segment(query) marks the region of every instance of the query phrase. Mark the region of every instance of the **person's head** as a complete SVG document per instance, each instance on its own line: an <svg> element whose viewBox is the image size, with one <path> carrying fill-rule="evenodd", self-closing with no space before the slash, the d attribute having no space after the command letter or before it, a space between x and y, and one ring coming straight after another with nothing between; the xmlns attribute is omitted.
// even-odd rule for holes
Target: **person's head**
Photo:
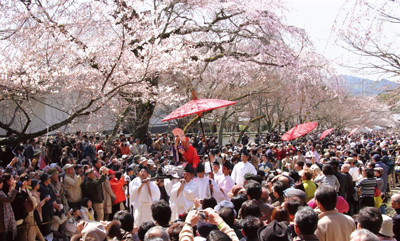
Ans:
<svg viewBox="0 0 400 241"><path fill-rule="evenodd" d="M343 164L341 167L341 172L344 173L348 173L351 167L350 164Z"/></svg>
<svg viewBox="0 0 400 241"><path fill-rule="evenodd" d="M206 241L231 241L231 239L228 235L223 232L219 230L212 230L206 238Z"/></svg>
<svg viewBox="0 0 400 241"><path fill-rule="evenodd" d="M214 161L212 167L214 173L218 173L219 169L220 169L220 165L218 161Z"/></svg>
<svg viewBox="0 0 400 241"><path fill-rule="evenodd" d="M259 219L259 218L252 216L248 216L243 220L242 221L242 229L244 234L247 238L256 240L257 238L257 232L259 228L263 226L262 222Z"/></svg>
<svg viewBox="0 0 400 241"><path fill-rule="evenodd" d="M363 174L363 176L364 174L366 178L374 178L374 172L372 168L364 168L362 172Z"/></svg>
<svg viewBox="0 0 400 241"><path fill-rule="evenodd" d="M200 162L196 168L197 177L200 178L204 178L205 170L205 169L204 165Z"/></svg>
<svg viewBox="0 0 400 241"><path fill-rule="evenodd" d="M374 170L374 176L377 177L381 177L383 175L384 171L382 167L375 167Z"/></svg>
<svg viewBox="0 0 400 241"><path fill-rule="evenodd" d="M289 214L287 210L281 206L279 206L274 209L273 209L271 217L273 221L274 220L275 220L279 222L290 222L290 218Z"/></svg>
<svg viewBox="0 0 400 241"><path fill-rule="evenodd" d="M222 207L218 212L220 216L224 221L224 222L232 228L233 228L234 223L235 219L235 214L234 209L233 209L229 207Z"/></svg>
<svg viewBox="0 0 400 241"><path fill-rule="evenodd" d="M314 234L318 224L318 215L313 209L308 206L304 206L304 207L299 208L294 217L294 225L295 233L298 235L307 235Z"/></svg>
<svg viewBox="0 0 400 241"><path fill-rule="evenodd" d="M148 172L147 167L143 166L139 166L139 170L138 175L140 178L141 179L143 180L147 178L148 176Z"/></svg>
<svg viewBox="0 0 400 241"><path fill-rule="evenodd" d="M243 194L239 194L237 195L232 197L231 201L234 205L234 208L237 213L239 213L239 211L241 208L243 203L248 200L248 199L247 195Z"/></svg>
<svg viewBox="0 0 400 241"><path fill-rule="evenodd" d="M391 207L394 209L400 209L400 194L394 194L391 198Z"/></svg>
<svg viewBox="0 0 400 241"><path fill-rule="evenodd" d="M40 176L41 182L42 183L46 186L47 186L49 185L51 181L50 176L46 173L44 173Z"/></svg>
<svg viewBox="0 0 400 241"><path fill-rule="evenodd" d="M304 161L297 161L296 163L295 161L294 168L297 172L298 171L302 170L305 164Z"/></svg>
<svg viewBox="0 0 400 241"><path fill-rule="evenodd" d="M245 187L246 191L246 194L250 200L253 199L257 200L261 198L262 191L261 186L258 182L252 181L248 181L248 182Z"/></svg>
<svg viewBox="0 0 400 241"><path fill-rule="evenodd" d="M240 215L242 219L247 218L245 217L250 216L259 217L260 215L260 208L255 200L248 200L243 203L241 208L240 211Z"/></svg>
<svg viewBox="0 0 400 241"><path fill-rule="evenodd" d="M284 193L284 191L287 187L284 183L279 180L277 181L273 184L273 194L276 198L283 197Z"/></svg>
<svg viewBox="0 0 400 241"><path fill-rule="evenodd" d="M98 169L100 169L102 165L101 162L101 160L99 159L94 159L93 162L93 166L97 168Z"/></svg>
<svg viewBox="0 0 400 241"><path fill-rule="evenodd" d="M218 204L215 198L211 196L208 196L203 199L202 209L204 210L209 207L213 209L214 209L214 207Z"/></svg>
<svg viewBox="0 0 400 241"><path fill-rule="evenodd" d="M132 214L125 210L121 210L123 211L117 211L119 212L115 213L113 219L121 222L121 228L126 231L128 232L132 232L134 224L134 218Z"/></svg>
<svg viewBox="0 0 400 241"><path fill-rule="evenodd" d="M92 207L92 201L88 198L86 197L82 199L82 206L88 208Z"/></svg>
<svg viewBox="0 0 400 241"><path fill-rule="evenodd" d="M139 226L138 231L138 237L140 241L144 241L145 239L145 235L151 228L157 226L151 221L146 221L148 222L144 222Z"/></svg>
<svg viewBox="0 0 400 241"><path fill-rule="evenodd" d="M357 216L356 221L357 219L357 226L360 230L360 228L366 229L370 231L375 234L378 234L381 227L383 221L382 216L380 212L377 208L373 207L366 207L362 208Z"/></svg>
<svg viewBox="0 0 400 241"><path fill-rule="evenodd" d="M151 206L152 216L156 223L157 224L164 227L168 226L169 222L171 218L171 212L172 214L171 208L167 202L163 200L161 200L154 202Z"/></svg>
<svg viewBox="0 0 400 241"><path fill-rule="evenodd" d="M353 231L350 236L351 241L379 241L379 238L374 234L370 231L366 229L358 229L354 231Z"/></svg>
<svg viewBox="0 0 400 241"><path fill-rule="evenodd" d="M258 240L263 241L275 240L284 241L290 241L292 240L290 231L288 226L286 222L278 222L274 220L267 225L261 228L257 231Z"/></svg>
<svg viewBox="0 0 400 241"><path fill-rule="evenodd" d="M152 241L152 240L156 241L160 240L165 241L169 241L169 236L167 232L165 231L163 227L159 226L155 226L151 228L146 232L144 239L144 241Z"/></svg>
<svg viewBox="0 0 400 241"><path fill-rule="evenodd" d="M169 227L167 232L168 232L169 237L170 241L179 241L179 235L182 229L183 229L184 223L174 223Z"/></svg>
<svg viewBox="0 0 400 241"><path fill-rule="evenodd" d="M32 190L36 190L35 191L39 189L40 187L39 182L40 184L40 181L36 179L32 179L31 182L31 186ZM0 189L2 188L1 186Z"/></svg>
<svg viewBox="0 0 400 241"><path fill-rule="evenodd" d="M318 207L321 211L329 211L333 210L336 206L337 200L337 194L336 190L332 187L327 185L321 185L315 192L314 196Z"/></svg>
<svg viewBox="0 0 400 241"><path fill-rule="evenodd" d="M192 179L194 170L193 169L192 165L189 162L185 167L184 169L183 178L185 181L186 182L190 182Z"/></svg>
<svg viewBox="0 0 400 241"><path fill-rule="evenodd" d="M291 196L283 203L283 207L287 210L289 214L290 220L293 220L296 213L300 207L304 206L304 204L303 200L299 197L295 196Z"/></svg>
<svg viewBox="0 0 400 241"><path fill-rule="evenodd" d="M305 180L311 180L313 176L313 171L309 169L305 169L304 171L303 169L302 179Z"/></svg>
<svg viewBox="0 0 400 241"><path fill-rule="evenodd" d="M333 166L330 164L324 164L322 168L323 173L328 176L329 175L333 175L335 174L335 170Z"/></svg>
<svg viewBox="0 0 400 241"><path fill-rule="evenodd" d="M246 152L247 153L242 153L241 155L241 159L243 163L246 163L247 162L249 158L249 154Z"/></svg>
<svg viewBox="0 0 400 241"><path fill-rule="evenodd" d="M76 218L78 218L80 215L80 209L78 207L74 207L73 209L72 207L72 215Z"/></svg>
<svg viewBox="0 0 400 241"><path fill-rule="evenodd" d="M184 141L181 141L181 144L185 151L187 151L190 145L189 139L187 136Z"/></svg>

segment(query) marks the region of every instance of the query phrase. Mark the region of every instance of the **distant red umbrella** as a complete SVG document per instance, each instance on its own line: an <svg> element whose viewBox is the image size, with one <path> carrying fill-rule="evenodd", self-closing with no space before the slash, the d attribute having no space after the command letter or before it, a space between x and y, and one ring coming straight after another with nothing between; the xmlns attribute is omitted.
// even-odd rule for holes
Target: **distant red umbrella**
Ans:
<svg viewBox="0 0 400 241"><path fill-rule="evenodd" d="M288 141L302 136L308 133L314 129L318 124L317 122L310 122L308 123L297 125L293 128L284 134L281 138L282 141Z"/></svg>
<svg viewBox="0 0 400 241"><path fill-rule="evenodd" d="M320 140L321 140L329 134L334 130L334 128L330 128L330 129L325 130L321 135L319 139Z"/></svg>
<svg viewBox="0 0 400 241"><path fill-rule="evenodd" d="M200 123L203 134L204 134L204 132L201 120L201 113L207 111L232 105L236 104L236 102L232 101L223 100L217 99L197 99L197 97L195 91L192 91L193 100L180 107L171 113L162 120L162 122L174 119L180 118L191 115L196 114L198 115L200 119Z"/></svg>
<svg viewBox="0 0 400 241"><path fill-rule="evenodd" d="M359 129L357 128L355 128L351 130L348 136L350 137L352 135Z"/></svg>

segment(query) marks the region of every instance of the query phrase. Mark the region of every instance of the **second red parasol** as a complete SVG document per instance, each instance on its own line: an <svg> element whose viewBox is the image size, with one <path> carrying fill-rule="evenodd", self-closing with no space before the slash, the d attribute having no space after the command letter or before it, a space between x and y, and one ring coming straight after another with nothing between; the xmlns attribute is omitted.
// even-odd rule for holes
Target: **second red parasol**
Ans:
<svg viewBox="0 0 400 241"><path fill-rule="evenodd" d="M352 135L359 129L357 128L355 128L351 130L348 136L350 137Z"/></svg>
<svg viewBox="0 0 400 241"><path fill-rule="evenodd" d="M284 134L281 138L282 141L288 141L302 136L308 133L314 129L318 124L317 122L310 122L308 123L297 125L293 128Z"/></svg>
<svg viewBox="0 0 400 241"><path fill-rule="evenodd" d="M330 128L330 129L325 130L321 135L319 139L320 140L321 140L329 134L334 130L334 128Z"/></svg>

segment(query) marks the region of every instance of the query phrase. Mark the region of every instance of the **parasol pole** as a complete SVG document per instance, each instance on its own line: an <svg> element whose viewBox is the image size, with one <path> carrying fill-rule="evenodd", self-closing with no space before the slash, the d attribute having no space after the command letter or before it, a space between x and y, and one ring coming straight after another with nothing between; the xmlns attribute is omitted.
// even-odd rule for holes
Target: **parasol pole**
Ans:
<svg viewBox="0 0 400 241"><path fill-rule="evenodd" d="M200 121L200 125L203 136L205 136L205 135L202 123L201 116L201 112L197 113L198 116ZM191 91L193 101L194 100L198 99L197 98L197 95L195 91L193 91L195 90Z"/></svg>

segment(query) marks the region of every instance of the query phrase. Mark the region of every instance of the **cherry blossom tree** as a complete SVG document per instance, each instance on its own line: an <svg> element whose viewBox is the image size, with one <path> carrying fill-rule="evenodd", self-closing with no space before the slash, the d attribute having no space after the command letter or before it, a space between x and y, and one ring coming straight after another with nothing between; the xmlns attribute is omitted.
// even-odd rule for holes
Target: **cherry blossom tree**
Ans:
<svg viewBox="0 0 400 241"><path fill-rule="evenodd" d="M145 122L138 124L143 130L148 128L148 116L152 115L156 102L174 103L182 99L183 93L167 94L161 90L179 88L178 84L171 81L160 82L165 75L181 74L194 88L201 87L206 91L215 85L210 68L219 69L220 73L217 87L236 83L234 78L240 73L239 81L243 85L258 81L252 74L261 67L285 70L290 66L294 74L305 63L299 61L303 49L309 42L303 30L284 24L284 2L267 0L253 1L234 0L230 1L196 0L131 1L113 0L94 1L86 0L75 1L61 0L48 1L38 0L19 0L0 3L0 46L2 53L0 57L0 81L1 86L0 103L3 113L0 119L0 128L18 134L18 139L1 141L0 144L23 141L69 125L88 121L109 123L112 115L118 126L126 115L123 110L144 108L142 113L146 113ZM54 117L42 116L36 108L39 104L56 113ZM313 80L300 74L298 78L299 82Z"/></svg>

